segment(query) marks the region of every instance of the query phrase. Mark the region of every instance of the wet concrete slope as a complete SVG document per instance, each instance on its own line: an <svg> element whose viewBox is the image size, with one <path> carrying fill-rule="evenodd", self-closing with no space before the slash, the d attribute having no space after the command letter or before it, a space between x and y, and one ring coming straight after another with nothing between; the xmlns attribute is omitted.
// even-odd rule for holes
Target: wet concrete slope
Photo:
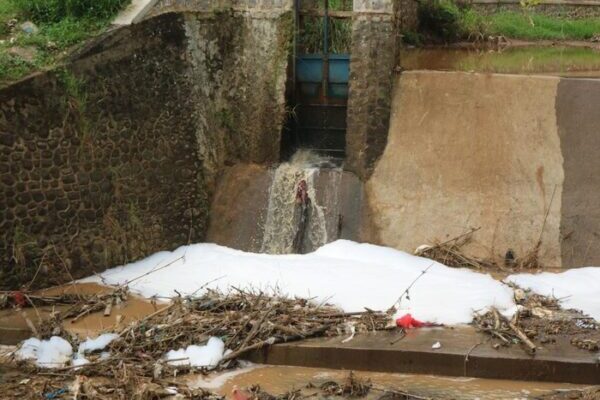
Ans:
<svg viewBox="0 0 600 400"><path fill-rule="evenodd" d="M564 164L564 184L562 192L561 229L562 240L561 245L563 265L570 266L600 265L600 202L598 198L600 191L600 80L582 79L562 79L559 84L556 100L556 112Z"/></svg>
<svg viewBox="0 0 600 400"><path fill-rule="evenodd" d="M509 249L519 258L527 255L541 238L539 258L544 267L573 267L600 264L600 203L596 200L600 186L600 80L482 73L411 71L397 77L387 146L366 186L366 214L369 223L361 226L364 240L412 252L417 246L455 237L474 227L480 227L466 250L470 255L494 259L501 263Z"/></svg>
<svg viewBox="0 0 600 400"><path fill-rule="evenodd" d="M563 174L561 148L555 117L555 100L559 78L509 75L415 71L404 73L398 78L392 110L388 144L366 188L371 226L364 239L411 252L420 245L454 237L473 227L481 227L468 251L475 256L501 258L511 248L519 258L531 250L542 234L541 260L548 266L558 266L561 262L559 234ZM549 207L550 211L544 224L544 216Z"/></svg>
<svg viewBox="0 0 600 400"><path fill-rule="evenodd" d="M297 184L303 179L308 180L308 192L311 199L311 211L305 241L301 252L310 252L322 245L340 238L359 240L359 235L362 198L362 184L356 176L339 168L319 168L301 165L295 167L286 162L277 168L269 168L252 164L239 164L228 169L220 178L211 208L207 241L246 251L281 254L294 252L291 246L296 230L295 199Z"/></svg>

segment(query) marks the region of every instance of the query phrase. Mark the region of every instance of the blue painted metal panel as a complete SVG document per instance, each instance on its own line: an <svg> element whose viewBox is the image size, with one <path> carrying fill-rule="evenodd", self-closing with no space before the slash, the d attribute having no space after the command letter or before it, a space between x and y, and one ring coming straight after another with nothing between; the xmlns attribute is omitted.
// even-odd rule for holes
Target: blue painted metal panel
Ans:
<svg viewBox="0 0 600 400"><path fill-rule="evenodd" d="M323 78L323 55L303 55L298 57L296 67L297 81L301 83L321 83ZM350 57L346 54L333 54L329 56L329 82L334 83L348 83L349 79L349 65Z"/></svg>
<svg viewBox="0 0 600 400"><path fill-rule="evenodd" d="M334 83L343 83L347 84L349 81L349 63L350 59L349 55L345 54L340 54L336 55L329 55L329 82Z"/></svg>
<svg viewBox="0 0 600 400"><path fill-rule="evenodd" d="M320 83L323 77L322 72L323 59L321 55L305 55L298 57L296 67L297 81L303 83Z"/></svg>

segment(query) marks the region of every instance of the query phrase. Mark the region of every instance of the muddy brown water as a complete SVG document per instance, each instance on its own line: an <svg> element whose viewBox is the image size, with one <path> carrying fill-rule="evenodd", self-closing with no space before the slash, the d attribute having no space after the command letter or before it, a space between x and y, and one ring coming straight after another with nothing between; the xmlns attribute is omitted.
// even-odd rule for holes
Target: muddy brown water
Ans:
<svg viewBox="0 0 600 400"><path fill-rule="evenodd" d="M400 66L405 70L429 70L526 74L545 74L576 77L600 77L600 50L592 48L559 46L548 47L528 46L493 50L485 49L450 48L419 48L402 50L400 56Z"/></svg>
<svg viewBox="0 0 600 400"><path fill-rule="evenodd" d="M130 294L127 301L113 307L111 316L104 316L102 312L94 313L81 318L75 322L71 319L64 320L63 326L66 330L83 338L96 336L103 331L125 326L133 321L138 320L166 305L161 303L154 304L143 298ZM15 344L30 337L31 333L23 316L10 309L0 311L0 344ZM38 293L49 296L58 295L62 293L86 295L104 293L112 289L95 283L78 283L43 290ZM35 323L38 319L45 320L49 318L54 309L58 311L63 311L71 307L67 305L49 306L25 309L24 312L31 321ZM117 323L118 315L122 319Z"/></svg>
<svg viewBox="0 0 600 400"><path fill-rule="evenodd" d="M558 390L581 389L585 386L551 383L527 382L470 378L456 378L422 375L364 372L354 372L357 377L364 379L369 379L377 390L373 391L374 398L381 394L381 390L400 390L417 395L443 399L482 399L494 400L499 399L529 399ZM308 393L311 389L305 389L310 382L317 387L326 381L335 381L341 384L348 375L348 371L299 367L253 365L240 370L204 376L191 376L186 378L186 382L194 387L202 387L216 392L223 395L229 395L234 387L245 388L257 384L264 390L272 394L280 394L293 390L302 389Z"/></svg>

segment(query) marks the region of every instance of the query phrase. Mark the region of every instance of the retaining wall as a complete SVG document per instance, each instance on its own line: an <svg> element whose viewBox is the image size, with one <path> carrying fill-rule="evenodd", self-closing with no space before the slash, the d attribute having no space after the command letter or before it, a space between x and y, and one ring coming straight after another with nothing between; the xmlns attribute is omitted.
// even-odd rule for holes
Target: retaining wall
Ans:
<svg viewBox="0 0 600 400"><path fill-rule="evenodd" d="M35 284L41 286L79 277L159 251L202 240L206 231L209 204L214 192L215 182L225 165L240 162L273 162L279 159L279 134L284 112L284 88L290 27L285 16L265 20L248 13L244 14L216 11L207 13L163 14L138 24L114 30L85 47L67 67L35 75L0 91L0 288L15 288L30 281L38 271Z"/></svg>
<svg viewBox="0 0 600 400"><path fill-rule="evenodd" d="M595 194L600 185L595 173L598 169L598 127L600 123L600 80L583 80L553 77L451 72L414 71L404 73L397 77L387 146L366 186L367 214L363 235L365 240L412 252L417 246L455 237L473 227L481 227L466 251L472 255L502 261L508 249L520 257L530 252L541 237L540 260L545 267L571 267L599 264L600 213Z"/></svg>

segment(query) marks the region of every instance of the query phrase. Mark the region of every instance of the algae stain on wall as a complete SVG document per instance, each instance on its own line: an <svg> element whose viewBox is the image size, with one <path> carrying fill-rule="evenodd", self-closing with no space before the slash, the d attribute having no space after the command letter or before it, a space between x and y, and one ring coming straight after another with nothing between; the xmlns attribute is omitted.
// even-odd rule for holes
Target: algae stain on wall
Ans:
<svg viewBox="0 0 600 400"><path fill-rule="evenodd" d="M196 105L193 116L197 124L198 149L212 187L217 175L224 165L239 162L273 163L279 161L279 142L285 107L285 84L289 45L286 38L290 36L291 25L284 22L290 17L289 12L277 17L258 18L231 10L222 10L211 14L185 14L185 27L188 44L188 55L190 59L190 74L196 98Z"/></svg>

